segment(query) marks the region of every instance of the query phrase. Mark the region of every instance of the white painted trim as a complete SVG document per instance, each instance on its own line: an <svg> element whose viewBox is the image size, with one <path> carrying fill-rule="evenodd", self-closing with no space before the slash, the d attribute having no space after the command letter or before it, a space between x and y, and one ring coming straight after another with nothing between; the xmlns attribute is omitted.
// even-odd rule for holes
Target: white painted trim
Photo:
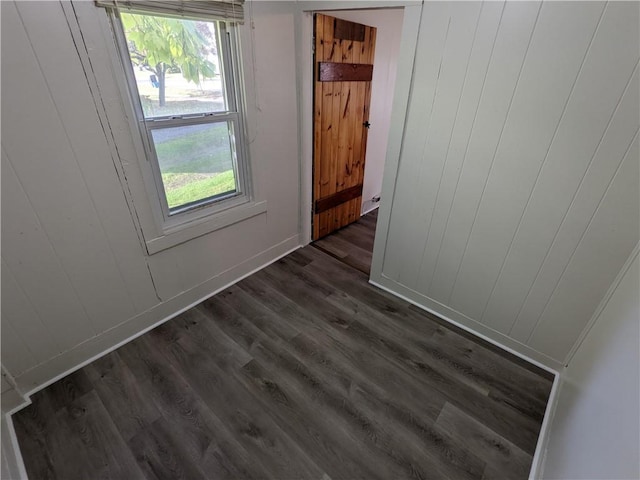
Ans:
<svg viewBox="0 0 640 480"><path fill-rule="evenodd" d="M167 232L165 235L154 238L146 242L147 247L150 255L175 246L193 239L248 219L263 213L267 212L267 201L249 203L232 207L227 210L218 213L212 214L202 219L198 219L192 223L182 224L176 227L174 231Z"/></svg>
<svg viewBox="0 0 640 480"><path fill-rule="evenodd" d="M300 124L299 141L300 154L299 159L300 183L300 227L301 239L306 245L312 241L312 209L313 171L312 166L313 144L313 76L312 72L313 58L312 48L313 26L313 15L309 12L299 10L296 14L296 55L298 63L297 70L298 99Z"/></svg>
<svg viewBox="0 0 640 480"><path fill-rule="evenodd" d="M303 65L311 65L312 61L311 42L303 44L303 39L309 36L309 29L311 22L309 15L297 10L294 15L294 27L296 74L297 122L299 126L298 137L298 196L299 200L298 207L298 229L302 245L309 244L311 237L311 227L310 223L311 201L310 189L311 183L311 171L310 166L305 160L308 156L308 146L307 130L310 120L304 117L313 109L303 95L305 88L305 80L308 74L304 72Z"/></svg>
<svg viewBox="0 0 640 480"><path fill-rule="evenodd" d="M518 357L544 370L554 374L554 380L545 411L533 458L529 476L529 480L537 480L541 478L548 444L550 428L558 404L561 381L564 368L561 363L549 359L548 364L543 363L534 358L507 345L445 315L420 303L416 300L374 280L370 280L369 283L429 312L458 327ZM416 295L420 295L389 279L383 275L383 279L395 283L394 287L400 286ZM536 357L543 354L533 351ZM526 349L531 350L528 346L521 345ZM505 337L509 342L514 341Z"/></svg>
<svg viewBox="0 0 640 480"><path fill-rule="evenodd" d="M1 367L2 375L5 380L9 384L10 388L1 393L0 407L2 414L10 413L19 406L30 403L29 399L23 395L18 387L14 378L10 372L2 365Z"/></svg>
<svg viewBox="0 0 640 480"><path fill-rule="evenodd" d="M298 2L296 16L296 58L298 62L297 73L300 128L300 200L301 204L300 215L301 242L306 245L311 241L312 201L312 160L313 138L313 113L312 102L313 94L312 59L312 43L313 21L311 11L381 9L404 7L404 15L402 27L402 36L396 68L398 72L412 71L417 43L419 24L423 1L362 0L350 1L309 1ZM397 158L390 157L392 138L402 139L408 104L411 73L406 81L402 82L399 74L396 78L396 82L389 134L389 141L386 158L382 191L385 191L384 184L386 178L392 175L394 184L397 167ZM392 163L392 169L388 168L388 163Z"/></svg>
<svg viewBox="0 0 640 480"><path fill-rule="evenodd" d="M563 372L556 374L544 414L543 421L539 434L535 452L533 457L532 464L529 476L529 480L541 480L545 462L550 431L560 397L560 391L563 380Z"/></svg>
<svg viewBox="0 0 640 480"><path fill-rule="evenodd" d="M297 2L298 8L303 11L343 10L374 9L395 8L413 6L421 7L424 0L302 0Z"/></svg>
<svg viewBox="0 0 640 480"><path fill-rule="evenodd" d="M362 216L363 216L374 211L375 210L379 209L379 202L377 202L374 204L369 208L364 211L361 215Z"/></svg>
<svg viewBox="0 0 640 480"><path fill-rule="evenodd" d="M0 365L0 370L3 378L10 387L15 389L16 385L15 380L12 375L4 366L5 365Z"/></svg>
<svg viewBox="0 0 640 480"><path fill-rule="evenodd" d="M554 374L554 380L545 411L533 458L529 476L529 480L537 480L541 477L548 443L550 428L558 404L560 387L562 379L563 365L550 359L547 365L527 354L516 350L507 345L447 316L432 308L427 307L416 300L374 280L370 280L369 283L429 312L458 327L528 362L544 370ZM543 354L533 351L536 357ZM383 279L396 283L382 275ZM531 350L528 346L521 345L525 348ZM407 289L403 285L395 284Z"/></svg>
<svg viewBox="0 0 640 480"><path fill-rule="evenodd" d="M1 409L3 414L11 415L12 414L31 404L29 396L20 394L16 389L12 388L12 389L6 391L1 394Z"/></svg>
<svg viewBox="0 0 640 480"><path fill-rule="evenodd" d="M183 293L176 296L89 340L58 356L23 373L15 379L19 388L29 396L138 337L161 324L173 318L219 292L260 270L301 247L298 234L262 252ZM25 403L13 409L12 414L29 404Z"/></svg>
<svg viewBox="0 0 640 480"><path fill-rule="evenodd" d="M477 322L470 318L398 283L383 275L381 281L370 279L369 283L390 293L478 337L540 368L556 375L564 366L559 362Z"/></svg>
<svg viewBox="0 0 640 480"><path fill-rule="evenodd" d="M634 248L625 263L598 305L590 319L580 334L577 340L567 355L564 364L568 366L575 354L609 302L615 291L640 252L640 242Z"/></svg>
<svg viewBox="0 0 640 480"><path fill-rule="evenodd" d="M4 414L11 414L15 410L31 403L28 397L22 394L21 390L18 387L15 379L9 371L2 365L1 369L3 377L10 386L11 387L1 393L0 406L1 412Z"/></svg>
<svg viewBox="0 0 640 480"><path fill-rule="evenodd" d="M27 480L28 478L11 418L10 414L4 414L0 420L1 424L2 454L2 478L8 480ZM5 473L10 476L5 477Z"/></svg>
<svg viewBox="0 0 640 480"><path fill-rule="evenodd" d="M404 10L403 28L397 67L398 74L396 79L390 129L388 139L384 171L383 175L381 199L375 236L374 247L371 269L371 279L381 279L392 205L394 196L401 152L407 118L410 96L413 88L414 78L415 60L422 13L422 5L416 6L406 6Z"/></svg>
<svg viewBox="0 0 640 480"><path fill-rule="evenodd" d="M145 140L147 132L137 123L139 104L135 91L130 84L127 72L128 68L119 47L120 42L124 40L119 21L100 14L97 20L105 38L115 79L120 95L121 104L128 122L136 154L137 163L145 189L133 195L135 188L120 171L125 172L125 165L117 152L116 138L105 135L127 201L137 230L149 255L159 252L266 212L267 208L266 200L255 200L251 172L251 161L247 142L246 125L247 111L242 87L244 75L239 61L234 61L232 67L226 65L231 72L232 81L225 82L228 90L232 91L231 96L238 104L233 111L224 117L238 127L236 148L239 160L237 172L244 194L212 203L169 218L161 184L152 165L158 160L148 161L155 156ZM83 31L88 29L82 25L86 18L76 13L76 8L88 2L77 1L73 4L62 2L63 9L100 118L113 131L98 77L94 71ZM237 31L234 31L227 55L234 60L239 60ZM151 207L151 215L147 214L142 202Z"/></svg>

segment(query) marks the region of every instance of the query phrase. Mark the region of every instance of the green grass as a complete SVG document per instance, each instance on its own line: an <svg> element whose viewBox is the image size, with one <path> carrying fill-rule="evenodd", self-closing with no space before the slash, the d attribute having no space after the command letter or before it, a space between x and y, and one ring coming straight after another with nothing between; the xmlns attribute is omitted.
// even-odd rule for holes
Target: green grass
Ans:
<svg viewBox="0 0 640 480"><path fill-rule="evenodd" d="M223 193L234 191L236 188L227 122L216 124L204 124L192 127L182 127L154 130L153 134L155 146L169 208L173 208Z"/></svg>
<svg viewBox="0 0 640 480"><path fill-rule="evenodd" d="M232 167L232 161L229 146L228 128L226 123L203 126L203 130L192 132L164 140L162 138L163 131L154 131L154 140L159 163L162 173L216 173L225 171ZM164 135L171 134L167 131Z"/></svg>
<svg viewBox="0 0 640 480"><path fill-rule="evenodd" d="M190 182L182 186L175 188L165 188L169 208L173 208L219 194L236 190L234 171L229 169L228 171L216 174L213 176ZM165 180L165 175L163 175L163 183Z"/></svg>

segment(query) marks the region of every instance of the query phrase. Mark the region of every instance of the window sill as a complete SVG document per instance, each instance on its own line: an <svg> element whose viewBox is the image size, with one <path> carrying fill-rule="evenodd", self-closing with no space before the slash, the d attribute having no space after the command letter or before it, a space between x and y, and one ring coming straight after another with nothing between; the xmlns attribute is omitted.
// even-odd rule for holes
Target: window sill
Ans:
<svg viewBox="0 0 640 480"><path fill-rule="evenodd" d="M267 210L267 201L261 201L244 204L191 223L182 226L174 231L152 239L146 242L147 249L149 256L193 239L226 227L266 212Z"/></svg>

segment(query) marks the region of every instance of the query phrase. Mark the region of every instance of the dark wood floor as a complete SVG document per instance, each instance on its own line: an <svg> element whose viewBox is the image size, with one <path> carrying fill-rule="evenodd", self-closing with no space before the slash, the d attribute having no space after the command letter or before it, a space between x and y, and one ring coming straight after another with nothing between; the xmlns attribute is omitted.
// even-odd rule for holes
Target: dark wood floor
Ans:
<svg viewBox="0 0 640 480"><path fill-rule="evenodd" d="M314 242L313 245L317 248L346 264L364 273L369 276L372 258L373 247L378 210L376 209L359 219L358 221L328 236Z"/></svg>
<svg viewBox="0 0 640 480"><path fill-rule="evenodd" d="M180 479L255 478L286 479L527 478L552 381L550 375L423 312L369 284L363 270L364 256L347 244L370 252L374 222L367 218L329 238L294 253L33 396L33 404L14 415L15 427L30 479Z"/></svg>

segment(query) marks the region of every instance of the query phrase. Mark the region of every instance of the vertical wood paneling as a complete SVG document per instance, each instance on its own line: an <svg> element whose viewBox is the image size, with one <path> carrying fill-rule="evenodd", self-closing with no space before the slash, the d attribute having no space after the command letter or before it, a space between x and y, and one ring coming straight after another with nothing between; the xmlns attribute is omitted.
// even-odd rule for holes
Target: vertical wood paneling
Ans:
<svg viewBox="0 0 640 480"><path fill-rule="evenodd" d="M564 380L549 429L547 454L542 468L538 469L541 478L568 479L598 478L603 479L629 479L640 478L640 370L640 321L640 257L636 248L612 285L592 322L572 353L568 367L563 373Z"/></svg>
<svg viewBox="0 0 640 480"><path fill-rule="evenodd" d="M79 159L64 128L64 123L52 98L43 67L39 64L15 6L12 4L2 12L11 15L11 19L2 23L11 26L12 49L3 49L3 67L12 74L3 77L3 91L12 93L3 96L2 112L11 112L11 122L3 122L3 145L10 158L21 159L12 165L50 240L83 304L87 318L74 320L91 323L97 333L113 327L113 318L130 318L135 311L122 280L79 164L85 159ZM42 9L60 9L59 3L40 4L38 14L43 15ZM54 22L48 30L66 27L66 23ZM56 58L62 63L66 57L60 50Z"/></svg>
<svg viewBox="0 0 640 480"><path fill-rule="evenodd" d="M114 162L118 175L123 181L123 188L136 207L129 205L136 218L137 235L143 236L143 229L150 236L155 238L159 233L157 225L154 221L153 210L147 193L138 158L143 154L141 142L136 142L134 133L136 128L134 117L128 118L125 106L128 97L124 96L125 79L117 59L116 48L111 28L102 9L96 7L92 2L74 1L61 3L69 18L68 25L73 34L78 52L82 52L83 65L86 70L86 79L97 102L100 118L104 126L105 136L112 152L118 159Z"/></svg>
<svg viewBox="0 0 640 480"><path fill-rule="evenodd" d="M340 82L340 107L338 112L333 111L333 126L338 126L338 136L336 173L335 182L336 192L343 190L351 185L351 175L350 152L352 154L354 129L352 122L348 121L351 117L354 110L355 93L354 84L350 82ZM354 44L353 40L341 39L338 44L338 53L341 62L356 63L353 61L354 53ZM349 209L347 204L342 204L335 208L335 216L334 220L336 226L348 221ZM334 227L329 227L330 232Z"/></svg>
<svg viewBox="0 0 640 480"><path fill-rule="evenodd" d="M501 137L493 159L489 177L482 196L450 301L452 307L472 318L480 318L486 305L536 179L548 155L550 144L555 135L569 99L603 8L602 3L586 2L578 11L573 4L548 2L543 4Z"/></svg>
<svg viewBox="0 0 640 480"><path fill-rule="evenodd" d="M296 245L299 213L297 118L294 29L295 5L282 3L275 11L270 5L254 6L252 28L241 26L250 144L255 199L268 202L272 214L246 220L148 257L139 235L159 236L142 174L145 164L122 86L123 78L105 10L89 2L59 2L2 2L2 124L2 221L3 285L3 362L26 392L174 313L194 301L275 258Z"/></svg>
<svg viewBox="0 0 640 480"><path fill-rule="evenodd" d="M606 64L611 55L606 55L595 62L591 61L589 67L585 66L584 82L579 81L559 132L549 152L545 166L538 179L529 203L522 216L521 222L512 244L484 315L484 322L507 334L511 328L558 232L587 174L593 172L588 168L595 160L602 162L603 156L595 157L602 146L611 148L612 135L621 135L614 140L618 151L609 153L605 160L613 167L617 163L610 160L621 158L639 126L638 107L640 103L637 71L633 80L627 84L626 93L619 105L615 99L615 94L625 88L621 85L628 72L612 66L607 75L589 75L586 68ZM584 106L592 97L599 105L588 115L584 115ZM612 110L616 105L620 106L612 117ZM548 228L538 228L543 223Z"/></svg>
<svg viewBox="0 0 640 480"><path fill-rule="evenodd" d="M103 236L111 253L113 262L119 273L118 283L125 285L129 300L122 298L117 301L134 304L136 313L146 310L158 302L135 229L121 185L115 172L114 162L83 71L63 10L56 5L47 6L47 14L43 15L42 6L34 2L18 3L17 7L38 61L45 77L59 116L78 162L77 166L91 192L92 203L97 215ZM114 315L127 312L110 311L106 310L105 315Z"/></svg>
<svg viewBox="0 0 640 480"><path fill-rule="evenodd" d="M638 74L636 70L634 78L627 90L627 94L615 116L572 202L566 215L551 244L533 283L520 310L514 319L511 334L515 339L526 342L569 261L578 241L584 233L628 149L631 143L630 137L637 135L639 122L638 103Z"/></svg>
<svg viewBox="0 0 640 480"><path fill-rule="evenodd" d="M42 353L55 354L56 350L68 348L78 343L83 339L95 335L95 331L90 323L64 268L43 227L17 177L4 148L2 154L2 256L21 289L28 293L27 298L38 315L23 320L31 323L23 327L39 333L35 338L24 338L25 343L37 345L44 341L48 346ZM20 308L19 297L7 296L2 295L2 320L10 319L13 311ZM38 322L38 316L43 322L52 321L58 322L57 328L41 327ZM9 369L9 358L2 361ZM8 340L14 340L9 335Z"/></svg>
<svg viewBox="0 0 640 480"><path fill-rule="evenodd" d="M154 279L156 279L155 283L158 296L163 302L188 289L187 284L182 267L175 251L170 249L156 253L153 257L149 259L149 269ZM170 275L166 274L171 271Z"/></svg>
<svg viewBox="0 0 640 480"><path fill-rule="evenodd" d="M23 372L35 365L37 361L23 340L16 332L8 315L6 317L3 313L2 335L0 337L0 347L2 351L3 359L6 363L7 370L14 372Z"/></svg>
<svg viewBox="0 0 640 480"><path fill-rule="evenodd" d="M228 256L215 254L199 256L192 255L189 249L180 249L175 252L176 256L174 271L178 272L178 281L183 281L183 289L188 289L193 284L197 285L209 279L212 271L223 272L235 266L234 260ZM218 232L217 241L231 245L246 253L247 259L261 252L255 242L256 238L264 238L268 226L264 216L256 216L247 220L247 226L252 232L252 236L237 238L237 233L229 229L223 229ZM199 251L210 251L215 252L215 246L207 235L191 240L190 247Z"/></svg>
<svg viewBox="0 0 640 480"><path fill-rule="evenodd" d="M4 300L2 307L3 326L9 326L10 330L6 336L8 343L17 343L20 353L19 355L12 355L7 357L7 369L15 375L21 373L33 365L40 363L57 354L63 350L57 345L56 336L51 335L50 329L35 310L23 291L19 286L8 264L3 257L1 265L1 274L2 296ZM24 339L32 339L27 347ZM13 350L15 347L8 346Z"/></svg>
<svg viewBox="0 0 640 480"><path fill-rule="evenodd" d="M456 117L446 155L440 187L437 192L433 214L423 250L417 285L421 285L426 291L430 291L431 283L449 218L453 201L470 137L478 111L480 97L483 91L491 57L494 49L498 28L505 6L505 2L488 2L483 4L467 70L466 76Z"/></svg>
<svg viewBox="0 0 640 480"><path fill-rule="evenodd" d="M428 132L422 145L420 168L415 179L417 188L411 191L403 191L407 204L411 206L407 214L415 219L402 234L414 238L427 238L443 174L445 162L460 104L464 84L466 79L472 48L477 30L482 3L478 2L472 3L461 2L452 4L446 40L438 73L438 84L433 102ZM403 264L398 279L401 283L414 284L421 264L414 259L421 258L424 250L424 242L411 242L406 250Z"/></svg>
<svg viewBox="0 0 640 480"><path fill-rule="evenodd" d="M367 131L362 124L368 121L371 81L319 81L319 66L323 62L373 65L376 35L375 27L360 25L363 35L357 39L334 37L334 27L351 24L327 15L315 14L315 56L314 79L315 83L314 106L315 110L314 133L314 186L313 197L315 213L313 217L314 229L313 238L319 238L356 220L360 214L362 200L361 195L327 209L318 209L317 201L345 191L352 187L361 186L364 178L364 160L366 148Z"/></svg>
<svg viewBox="0 0 640 480"><path fill-rule="evenodd" d="M433 275L432 285L429 295L440 302L448 303L485 184L513 96L540 7L540 3L527 2L518 4L507 2L501 19L498 33L489 63L489 67L463 160L462 170L456 187L449 217Z"/></svg>
<svg viewBox="0 0 640 480"><path fill-rule="evenodd" d="M401 293L432 308L442 307L444 314L510 341L521 342L523 349L562 362L638 239L639 185L636 137L640 122L638 72L638 4L621 2L543 2L487 3L477 12L475 3L425 5L421 22L411 96L391 211L388 224L382 271L385 286L397 284ZM455 26L476 15L477 25L463 29Z"/></svg>
<svg viewBox="0 0 640 480"><path fill-rule="evenodd" d="M637 136L583 237L579 243L528 343L538 350L543 350L555 358L561 358L566 355L589 320L601 300L637 243L640 226L639 210L640 200L640 190L638 186L640 175L640 154ZM561 321L566 318L572 321Z"/></svg>
<svg viewBox="0 0 640 480"><path fill-rule="evenodd" d="M351 163L351 186L362 185L364 182L364 164L366 160L367 141L369 130L364 128L364 120L369 121L370 118L372 82L360 83L356 84L354 89L356 101L354 105L355 112L361 112L362 118L354 124L353 145L351 156L353 160ZM359 62L365 64L374 65L375 52L376 48L377 28L367 28L365 31L365 40L358 50L357 48L353 53L354 63ZM359 218L362 206L362 198L356 198L346 203L347 207L347 221L354 221Z"/></svg>
<svg viewBox="0 0 640 480"><path fill-rule="evenodd" d="M323 108L327 109L327 119L322 121L322 132L332 132L323 136L322 151L324 156L329 154L331 159L337 158L338 134L340 128L332 128L333 118L336 117L335 112L339 112L340 102L339 90L333 82L323 82L322 90L323 100ZM327 166L322 166L323 170L323 180L320 186L321 197L335 193L335 182L331 180L335 179L335 162L330 162ZM338 40L334 39L332 41L324 42L323 53L323 57L325 61L339 61L339 55ZM330 210L322 213L318 218L319 235L323 235L322 226L327 225L333 225L335 210ZM333 22L330 17L325 17L323 30L325 38L333 38Z"/></svg>
<svg viewBox="0 0 640 480"><path fill-rule="evenodd" d="M427 134L432 109L439 78L439 67L442 61L442 53L447 37L449 22L449 10L450 6L448 2L427 2L424 6L417 46L417 55L414 67L414 78L420 80L412 82L411 91L411 100L409 104L404 134L404 139L414 139L423 138ZM399 162L397 184L401 186L394 197L383 264L384 275L396 280L402 267L404 254L410 246L411 240L408 236L401 233L408 225L405 215L411 208L411 195L420 188L416 181L420 171L420 162L406 160L421 158L423 150L419 141L404 141Z"/></svg>
<svg viewBox="0 0 640 480"><path fill-rule="evenodd" d="M364 176L364 168L361 168L365 159L362 153L366 151L366 135L363 139L363 134L367 135L362 121L354 124L352 146L349 155L349 167L352 173L350 185L353 186L363 184ZM364 112L365 106L365 97L367 86L361 82L357 82L352 88L354 95L354 112ZM365 42L360 46L354 43L352 58L353 64L374 64L374 55L366 55L367 50ZM348 202L347 213L344 224L359 218L362 205L362 198L355 201ZM367 108L372 99L367 98ZM368 82L369 93L372 82Z"/></svg>

